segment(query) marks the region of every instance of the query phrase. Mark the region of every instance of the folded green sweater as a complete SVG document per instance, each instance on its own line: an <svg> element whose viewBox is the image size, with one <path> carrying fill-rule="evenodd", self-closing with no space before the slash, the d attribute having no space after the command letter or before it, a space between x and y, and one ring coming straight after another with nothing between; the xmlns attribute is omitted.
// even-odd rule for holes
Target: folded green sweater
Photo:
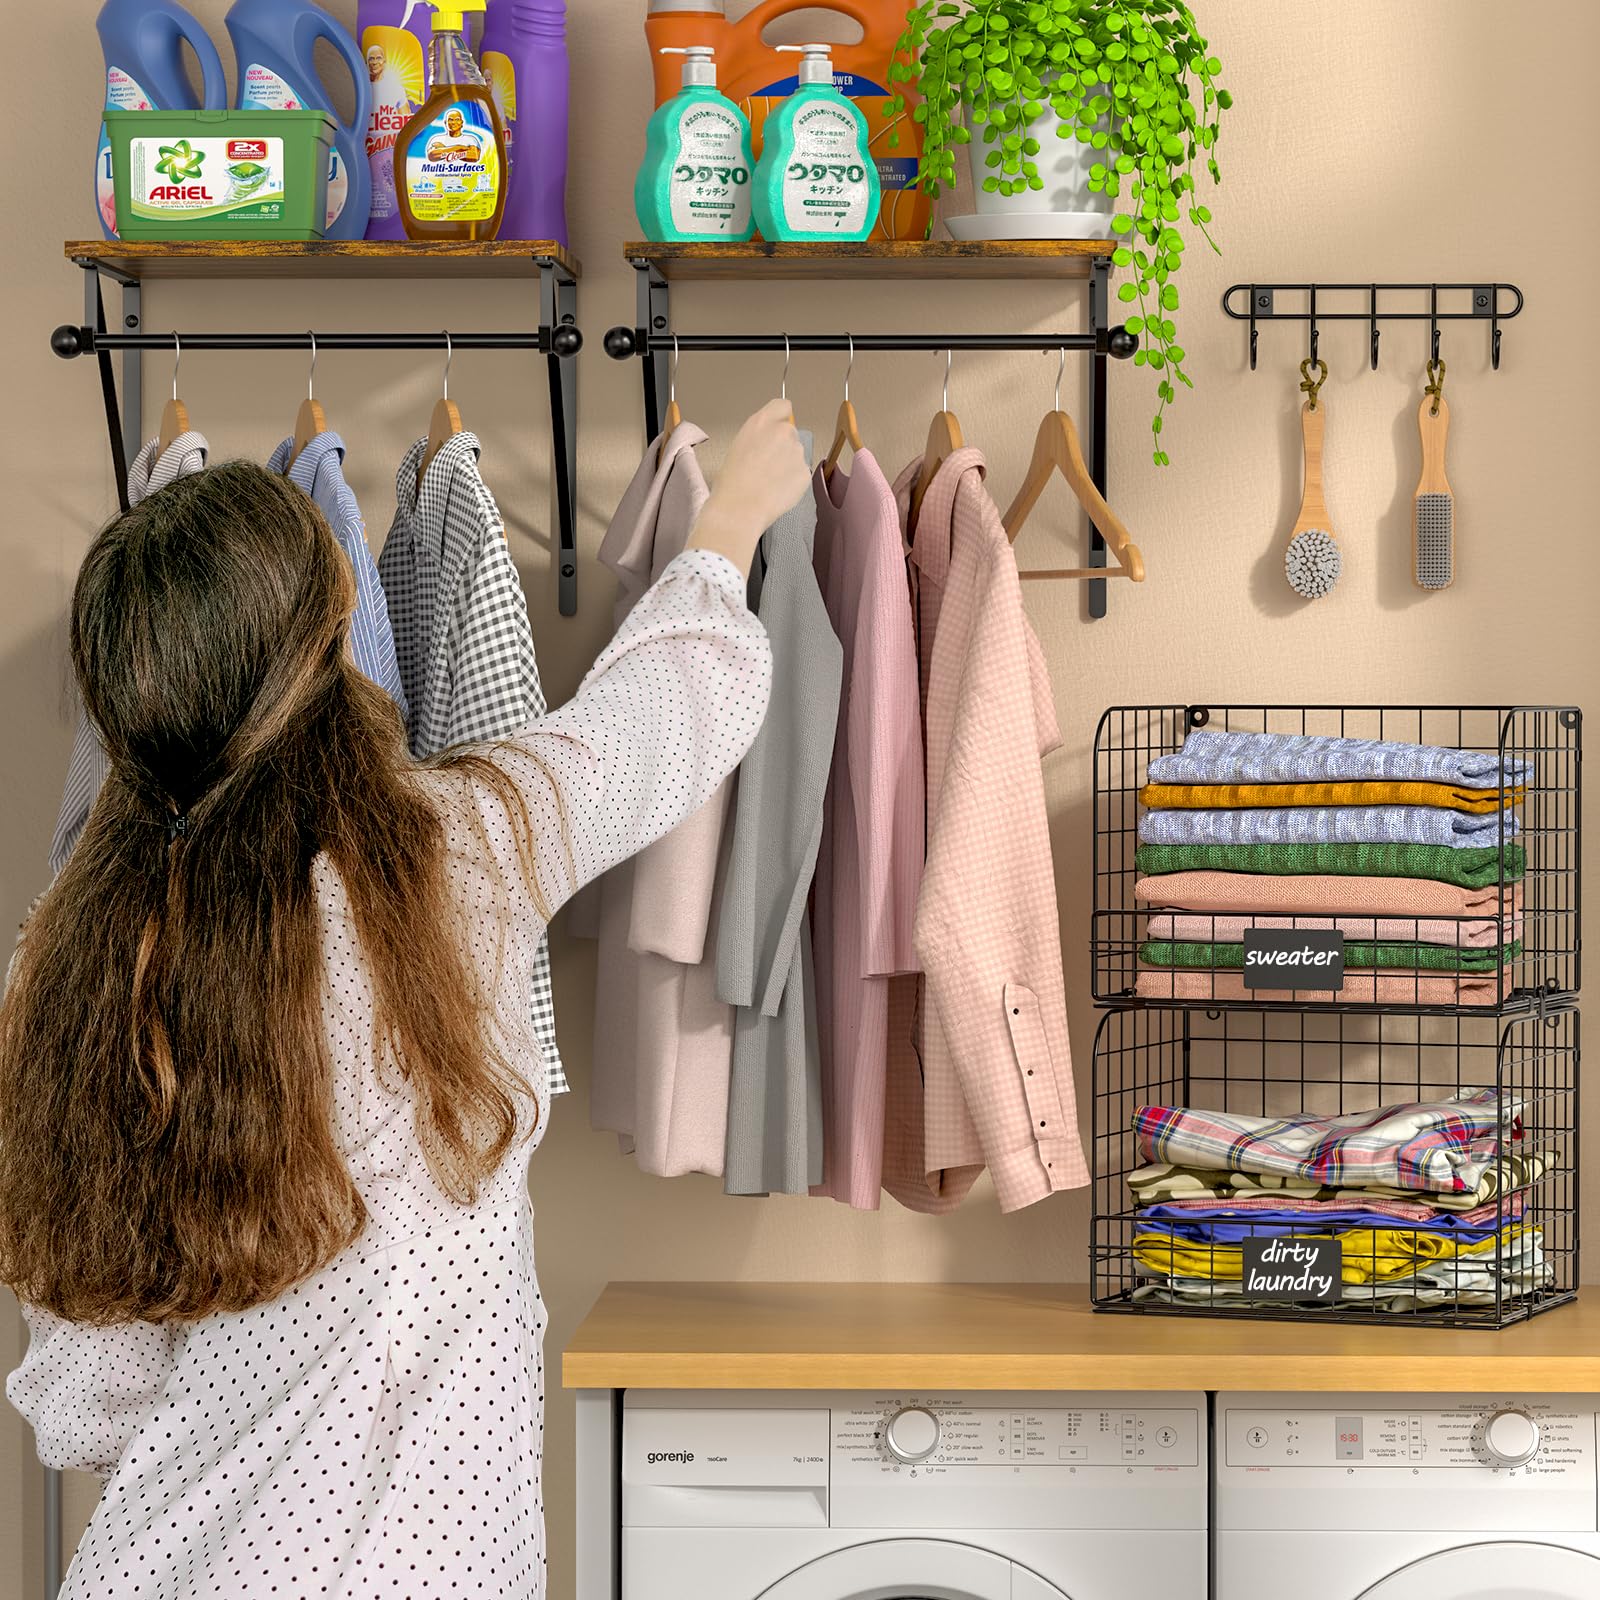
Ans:
<svg viewBox="0 0 1600 1600"><path fill-rule="evenodd" d="M1467 948L1409 943L1346 941L1344 948L1344 963L1347 968L1363 968L1482 972L1495 971L1504 961L1513 960L1523 954L1521 940L1498 948ZM1244 964L1244 946L1240 943L1145 941L1140 948L1140 961L1149 966L1212 969L1241 969Z"/></svg>
<svg viewBox="0 0 1600 1600"><path fill-rule="evenodd" d="M1482 888L1501 882L1501 852L1497 847L1459 848L1439 845L1354 843L1316 844L1299 843L1259 845L1139 845L1135 858L1137 870L1146 876L1192 870L1213 870L1276 875L1332 875L1430 879L1469 888ZM1504 846L1504 882L1520 881L1527 867L1524 847L1510 843Z"/></svg>

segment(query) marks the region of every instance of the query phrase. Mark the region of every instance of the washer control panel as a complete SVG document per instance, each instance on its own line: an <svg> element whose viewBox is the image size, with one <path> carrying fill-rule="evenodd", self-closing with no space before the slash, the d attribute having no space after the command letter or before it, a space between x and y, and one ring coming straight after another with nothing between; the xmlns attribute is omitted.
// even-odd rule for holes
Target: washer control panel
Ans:
<svg viewBox="0 0 1600 1600"><path fill-rule="evenodd" d="M975 1406L938 1398L898 1397L892 1401L834 1409L832 1452L836 1464L886 1473L946 1474L951 1469L983 1467L1016 1471L1092 1467L1130 1468L1193 1467L1199 1463L1199 1413L1193 1409L1139 1407L1090 1409Z"/></svg>
<svg viewBox="0 0 1600 1600"><path fill-rule="evenodd" d="M1553 1475L1588 1472L1594 1437L1594 1418L1535 1400L1426 1411L1399 1405L1391 1409L1285 1409L1280 1411L1228 1409L1223 1430L1227 1465L1242 1468L1448 1469L1485 1468Z"/></svg>

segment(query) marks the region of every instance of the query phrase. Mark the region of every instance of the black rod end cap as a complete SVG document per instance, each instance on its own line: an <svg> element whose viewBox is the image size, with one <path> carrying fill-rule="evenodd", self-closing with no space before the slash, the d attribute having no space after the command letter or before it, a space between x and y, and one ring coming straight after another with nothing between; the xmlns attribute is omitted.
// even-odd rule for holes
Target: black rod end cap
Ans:
<svg viewBox="0 0 1600 1600"><path fill-rule="evenodd" d="M90 328L71 325L60 325L52 332L50 340L51 347L55 354L64 359L70 359L93 351L93 333Z"/></svg>
<svg viewBox="0 0 1600 1600"><path fill-rule="evenodd" d="M639 353L639 343L635 329L623 326L616 326L607 330L603 342L604 348L608 356L615 360L625 360Z"/></svg>
<svg viewBox="0 0 1600 1600"><path fill-rule="evenodd" d="M1125 326L1117 325L1109 330L1107 338L1107 347L1110 355L1116 359L1123 360L1130 358L1139 348L1138 336L1129 332Z"/></svg>

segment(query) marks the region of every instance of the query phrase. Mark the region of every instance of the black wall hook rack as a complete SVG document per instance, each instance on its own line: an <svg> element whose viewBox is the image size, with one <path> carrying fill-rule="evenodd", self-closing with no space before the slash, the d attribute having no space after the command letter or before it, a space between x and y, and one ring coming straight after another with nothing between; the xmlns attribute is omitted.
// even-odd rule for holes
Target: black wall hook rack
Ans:
<svg viewBox="0 0 1600 1600"><path fill-rule="evenodd" d="M1493 370L1500 369L1503 323L1520 315L1526 301L1520 287L1509 283L1340 283L1234 284L1222 296L1222 308L1230 318L1248 323L1250 369L1258 368L1259 323L1276 320L1307 323L1310 360L1317 361L1321 323L1352 321L1367 322L1369 329L1369 361L1372 371L1378 368L1382 323L1420 320L1429 324L1429 358L1437 363L1440 351L1440 322L1463 320L1486 321L1490 324L1490 357ZM1278 295L1294 296L1295 309L1279 307ZM1393 305L1392 297L1410 297L1410 304ZM1425 297L1425 308L1416 303Z"/></svg>
<svg viewBox="0 0 1600 1600"><path fill-rule="evenodd" d="M51 335L51 347L61 358L96 357L121 507L128 508L127 465L143 443L141 402L142 354L146 350L229 351L349 350L495 350L535 352L547 356L556 493L558 609L562 616L577 613L576 470L577 387L575 358L584 341L576 322L576 265L568 258L536 254L513 263L510 270L539 275L539 326L525 331L445 333L441 331L373 332L150 332L143 325L139 271L74 245L70 259L84 271L84 323L60 325ZM108 330L101 282L108 279L122 291L121 327ZM421 269L428 263L399 256L392 261L379 253L376 264ZM175 251L173 260L160 263L163 269L181 269L184 257ZM120 398L112 356L121 356L122 380ZM351 271L362 271L369 263L360 258L346 264ZM128 261L137 269L147 264L131 250ZM469 269L495 264L466 260ZM180 276L180 270L163 270L163 276Z"/></svg>

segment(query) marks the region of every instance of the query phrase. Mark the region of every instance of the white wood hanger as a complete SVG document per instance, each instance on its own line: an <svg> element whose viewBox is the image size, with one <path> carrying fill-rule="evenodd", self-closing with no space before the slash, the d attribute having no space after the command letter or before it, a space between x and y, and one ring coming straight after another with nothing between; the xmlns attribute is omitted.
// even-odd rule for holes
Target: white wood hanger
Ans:
<svg viewBox="0 0 1600 1600"><path fill-rule="evenodd" d="M315 398L314 383L318 352L315 332L308 332L311 348L311 360L307 386L307 396L298 409L290 458L290 466L314 438L329 428L323 407Z"/></svg>
<svg viewBox="0 0 1600 1600"><path fill-rule="evenodd" d="M438 452L450 439L464 430L460 411L449 397L449 378L453 357L453 346L449 332L444 330L447 354L442 383L442 394L432 413L427 443L418 474L419 491L428 469Z"/></svg>
<svg viewBox="0 0 1600 1600"><path fill-rule="evenodd" d="M171 395L163 408L159 426L156 456L158 460L168 450L178 437L190 430L190 419L185 403L179 398L178 381L181 364L181 340L178 333L174 331L174 361L172 377Z"/></svg>

